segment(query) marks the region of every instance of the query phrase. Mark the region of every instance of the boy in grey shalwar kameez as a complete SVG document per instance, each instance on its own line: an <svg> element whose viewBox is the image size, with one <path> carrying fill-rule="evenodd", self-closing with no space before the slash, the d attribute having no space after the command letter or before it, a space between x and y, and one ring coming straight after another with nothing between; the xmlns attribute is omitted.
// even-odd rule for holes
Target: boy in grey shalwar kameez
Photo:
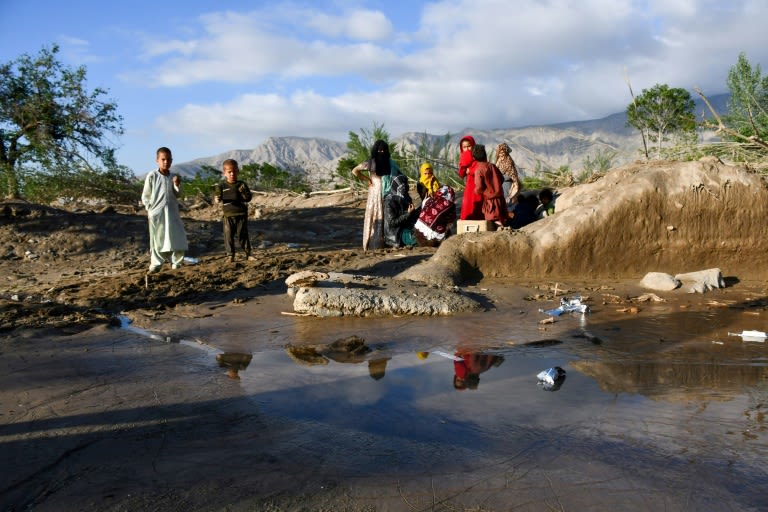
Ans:
<svg viewBox="0 0 768 512"><path fill-rule="evenodd" d="M180 267L188 246L186 233L180 216L177 198L181 195L180 182L180 176L171 176L170 171L172 156L170 149L161 146L156 153L158 169L146 175L142 196L142 202L147 210L148 216L150 243L150 272L157 272L165 261L171 260L172 268L176 269Z"/></svg>

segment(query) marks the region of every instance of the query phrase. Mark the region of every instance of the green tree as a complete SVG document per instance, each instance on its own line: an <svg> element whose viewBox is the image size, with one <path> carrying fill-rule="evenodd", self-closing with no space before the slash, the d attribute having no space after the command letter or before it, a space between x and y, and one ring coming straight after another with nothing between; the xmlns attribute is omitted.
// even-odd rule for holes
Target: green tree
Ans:
<svg viewBox="0 0 768 512"><path fill-rule="evenodd" d="M420 135L415 152L405 152L407 160L407 169L413 169L414 178L418 179L420 166L425 162L431 163L433 167L433 174L441 184L446 184L455 188L464 186L456 171L456 163L459 157L458 146L451 145L450 140L452 136L449 132L442 136L430 136L425 132Z"/></svg>
<svg viewBox="0 0 768 512"><path fill-rule="evenodd" d="M43 48L37 56L22 55L13 61L0 65L0 169L5 179L1 185L7 196L18 197L24 171L30 168L39 172L51 169L61 170L69 167L99 172L91 163L100 162L106 169L115 170L114 148L105 142L108 132L119 136L123 133L122 118L117 112L116 104L105 99L106 91L100 88L90 91L86 90L86 67L70 69L57 60L58 46L54 45L49 49Z"/></svg>
<svg viewBox="0 0 768 512"><path fill-rule="evenodd" d="M372 130L368 130L364 128L360 128L360 134L352 131L349 132L349 139L347 143L347 154L339 160L336 171L336 175L348 183L353 186L359 185L352 175L351 170L360 163L369 159L371 155L371 149L375 141L380 139L385 141L389 145L391 158L396 162L401 169L405 172L406 162L406 157L399 152L395 143L389 142L390 135L385 129L383 124L379 124L374 121Z"/></svg>
<svg viewBox="0 0 768 512"><path fill-rule="evenodd" d="M644 89L641 94L631 102L627 108L628 125L638 128L644 138L656 144L658 159L661 155L663 143L673 135L683 132L695 132L696 126L694 111L694 102L689 92L681 88L671 88L665 84L657 84L650 89ZM646 158L650 158L646 147L645 152Z"/></svg>
<svg viewBox="0 0 768 512"><path fill-rule="evenodd" d="M739 56L736 64L728 72L727 83L730 93L728 104L728 114L722 118L727 127L747 138L754 137L764 140L768 140L768 76L762 76L760 64L757 64L753 67L743 52ZM737 140L734 136L731 140Z"/></svg>

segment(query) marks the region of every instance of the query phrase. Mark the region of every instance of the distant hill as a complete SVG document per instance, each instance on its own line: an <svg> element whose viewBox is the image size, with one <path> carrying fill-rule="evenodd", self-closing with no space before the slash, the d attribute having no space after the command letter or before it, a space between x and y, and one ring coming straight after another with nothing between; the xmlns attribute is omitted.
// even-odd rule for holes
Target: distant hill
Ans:
<svg viewBox="0 0 768 512"><path fill-rule="evenodd" d="M555 168L566 165L575 170L581 168L586 157L594 158L599 151L609 150L616 153L613 164L617 166L636 160L641 157L640 151L642 140L637 130L626 125L626 113L622 112L599 119L505 129L481 130L468 128L452 136L450 142L455 145L464 134L472 134L477 142L488 146L489 154L500 142L506 142L512 149L512 155L524 175L532 171L538 164ZM286 137L271 137L254 149L235 150L174 165L172 171L187 177L193 177L204 165L219 168L225 159L232 158L238 161L241 165L253 163L268 163L292 172L305 173L310 184L314 187L331 187L334 179L333 175L339 160L346 152L346 143L322 138ZM420 132L411 132L400 135L395 141L406 151L415 151L424 135ZM718 113L726 113L728 94L708 98ZM697 98L696 113L698 118L711 117L705 105ZM433 140L442 139L443 135L426 134ZM704 139L712 139L712 133L703 133Z"/></svg>
<svg viewBox="0 0 768 512"><path fill-rule="evenodd" d="M336 168L338 161L346 151L346 143L322 138L280 137L270 137L255 149L243 150L233 150L213 156L200 158L190 161L174 165L172 171L186 177L193 177L204 166L209 166L220 169L223 161L227 159L234 159L241 165L256 163L269 163L275 166L294 172L305 172L311 184L316 185L331 181L333 172Z"/></svg>

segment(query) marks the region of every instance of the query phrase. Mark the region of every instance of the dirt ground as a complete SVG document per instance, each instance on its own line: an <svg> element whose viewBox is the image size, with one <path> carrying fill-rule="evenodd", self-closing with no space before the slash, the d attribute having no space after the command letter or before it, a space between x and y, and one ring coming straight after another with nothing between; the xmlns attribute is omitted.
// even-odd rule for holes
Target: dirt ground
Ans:
<svg viewBox="0 0 768 512"><path fill-rule="evenodd" d="M0 489L0 505L11 510L76 510L87 506L94 510L339 510L347 498L330 490L330 505L317 500L317 490L306 490L315 497L307 502L294 482L309 481L309 469L303 469L302 452L293 446L292 425L282 425L254 415L241 390L195 352L175 350L169 343L151 347L152 354L137 354L137 349L115 340L116 315L127 315L138 327L183 320L184 312L207 303L241 303L259 299L265 314L280 315L273 303L285 300L284 277L304 269L392 276L431 258L435 248L386 249L364 253L360 246L365 195L344 192L330 196L262 195L255 197L249 227L256 260L231 263L224 257L220 212L202 202L188 201L183 216L191 245L187 254L199 263L146 275L149 261L146 214L138 206L69 204L52 206L13 202L0 203L0 274L0 352L6 377L0 393L0 430L6 434L5 452L23 477L7 477ZM262 452L241 461L237 455L253 449L254 443L266 443L282 456L280 464ZM289 486L296 502L274 498ZM160 473L166 487L156 492L135 492L157 486ZM375 510L350 504L343 510ZM736 289L729 297L736 301L744 300ZM60 428L71 433L64 436L53 435ZM201 474L211 471L211 478L200 481ZM223 452L230 458L212 463ZM620 297L624 291L613 287L610 291ZM764 288L749 292L765 297ZM173 390L172 398L156 391ZM260 496L249 505L246 496ZM87 337L70 336L88 330ZM113 463L103 461L106 452ZM600 287L600 281L585 286Z"/></svg>
<svg viewBox="0 0 768 512"><path fill-rule="evenodd" d="M307 198L290 195L261 195L252 200L252 210L257 212L248 223L256 261L245 261L241 252L233 265L224 256L222 226L219 212L215 207L189 201L191 207L182 212L190 246L187 255L198 259L199 263L174 270L166 265L160 273L148 275L148 232L146 215L140 207L72 204L56 207L17 202L0 203L0 272L5 278L0 290L0 336L9 337L22 330L34 329L58 334L73 333L97 324L112 322L115 314L124 314L140 322L140 318L155 318L171 312L177 307L199 304L209 301L243 301L262 292L285 291L283 281L288 275L307 268L336 272L363 272L376 275L393 275L408 265L427 258L435 252L433 248L391 249L362 252L361 241L364 196L351 192Z"/></svg>

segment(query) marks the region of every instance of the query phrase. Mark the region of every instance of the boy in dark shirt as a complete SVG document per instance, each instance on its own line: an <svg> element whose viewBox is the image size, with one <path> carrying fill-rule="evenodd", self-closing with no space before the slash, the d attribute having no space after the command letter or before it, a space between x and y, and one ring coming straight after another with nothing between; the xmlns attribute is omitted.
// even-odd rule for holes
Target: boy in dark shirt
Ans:
<svg viewBox="0 0 768 512"><path fill-rule="evenodd" d="M215 186L214 197L214 203L223 205L223 225L225 249L232 263L235 259L235 242L236 238L246 255L246 259L250 259L251 247L248 232L248 208L247 203L252 199L252 195L246 183L238 180L239 167L235 159L226 159L222 165L222 173L225 179Z"/></svg>

